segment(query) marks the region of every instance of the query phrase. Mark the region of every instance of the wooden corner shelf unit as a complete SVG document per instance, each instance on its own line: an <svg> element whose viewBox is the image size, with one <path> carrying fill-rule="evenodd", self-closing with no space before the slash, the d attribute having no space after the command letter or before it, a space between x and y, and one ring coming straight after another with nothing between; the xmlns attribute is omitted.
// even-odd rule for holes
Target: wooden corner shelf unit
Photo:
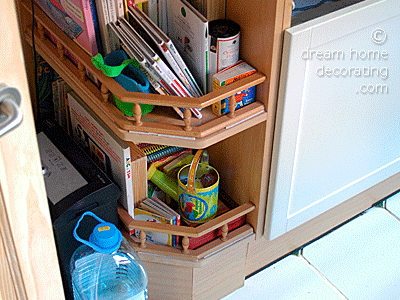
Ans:
<svg viewBox="0 0 400 300"><path fill-rule="evenodd" d="M148 231L167 232L182 237L183 245L176 248L151 244L132 242L144 263L149 276L149 299L218 299L243 285L245 276L248 247L250 242L262 237L265 219L267 186L275 115L282 32L288 25L290 13L289 1L279 0L226 0L226 17L236 21L241 27L240 58L257 69L257 73L199 98L192 98L127 92L111 78L107 77L92 65L91 57L59 29L38 6L34 5L33 17L31 0L15 0L17 4L26 65L29 78L33 78L34 67L32 51L33 47L100 118L123 140L139 143L165 144L196 149L207 149L210 155L210 164L220 172L220 185L239 206L198 227L181 227L133 221L130 225L144 234ZM256 85L256 102L234 111L234 93ZM191 237L198 237L217 229L222 229L222 236L193 250L188 249L187 239ZM216 117L211 110L212 104L228 97L231 114ZM125 116L112 102L112 94L122 101L134 104L133 116ZM241 216L246 216L245 224L231 232L227 231L227 223ZM152 112L141 116L140 104L151 104L156 106ZM203 115L202 120L191 116L190 108L200 108ZM170 107L184 107L184 119L180 118ZM99 86L87 77L88 72L98 80ZM64 54L66 50L76 58L75 63ZM30 80L31 95L35 95L35 83ZM49 33L58 41L48 38Z"/></svg>
<svg viewBox="0 0 400 300"><path fill-rule="evenodd" d="M34 29L34 35L32 40L32 29L29 24L25 29L25 39L32 45L34 39L36 50L73 89L122 139L137 142L148 142L160 144L160 137L168 138L168 144L194 148L205 148L219 141L266 120L267 112L262 102L258 101L236 111L232 109L228 115L217 117L211 111L212 104L229 97L232 105L236 106L234 94L250 87L263 83L266 78L263 74L257 73L218 90L197 98L172 96L132 92L128 92L123 88L112 78L106 76L92 64L91 58L78 44L73 41L35 4L35 20L37 25ZM113 104L111 94L115 95L122 102L134 104L133 117L125 115ZM140 104L151 104L157 107L151 112L142 116ZM197 119L191 115L190 108L202 109L203 118ZM183 121L170 107L180 107L185 109ZM31 5L28 0L22 0L21 5L32 14ZM99 82L100 88L87 77L86 72L92 74ZM67 58L65 50L78 60L77 65ZM46 36L47 31L58 40L56 44Z"/></svg>
<svg viewBox="0 0 400 300"><path fill-rule="evenodd" d="M268 189L276 183L272 157L289 145L274 143L274 132L277 127L277 139L282 138L280 131L282 98L278 100L278 90L286 87L287 78L284 71L280 80L281 68L285 70L286 53L283 44L284 30L290 27L293 0L226 0L226 18L240 24L240 58L255 68L257 73L226 87L198 98L189 98L127 92L92 66L90 56L73 42L30 0L1 0L0 5L6 26L0 27L3 42L3 82L11 86L16 85L21 91L24 116L21 126L1 139L0 159L5 167L1 170L0 209L1 217L0 236L0 252L5 253L2 266L10 276L3 276L6 280L0 287L0 295L6 295L6 299L64 299L60 274L55 266L58 262L41 170L38 150L35 146L34 124L30 105L25 104L30 100L37 117L37 104L33 47L109 127L122 139L135 143L145 142L208 150L211 164L220 174L220 186L239 206L206 223L194 228L142 223L136 220L129 225L141 232L142 240L132 242L145 266L149 279L148 287L149 299L197 299L220 299L244 285L246 277L309 243L397 191L400 172L350 198L345 197L341 203L273 239L269 239L269 227L273 214L272 207L277 204L282 207L281 199L275 200L268 196ZM211 110L212 104L250 86L256 86L256 102L221 117L215 116ZM184 244L175 248L144 243L143 236L146 231L168 232L180 236ZM192 250L186 241L217 230L222 236ZM124 116L112 102L111 94L134 105L132 117ZM245 218L245 224L228 233L227 224L238 217ZM141 116L140 103L157 105L152 112ZM190 108L201 108L203 117L200 121L191 115ZM184 119L180 118L170 107L184 107ZM360 1L376 12L376 3L372 0ZM87 77L86 69L96 77L100 85L95 84ZM397 7L396 0L391 0L381 4ZM65 56L65 50L74 55L75 63ZM56 44L46 36L49 32L57 39ZM335 15L335 24L340 24L340 18ZM137 3L147 0L133 0ZM205 0L210 4L214 0ZM23 62L21 57L22 43Z"/></svg>

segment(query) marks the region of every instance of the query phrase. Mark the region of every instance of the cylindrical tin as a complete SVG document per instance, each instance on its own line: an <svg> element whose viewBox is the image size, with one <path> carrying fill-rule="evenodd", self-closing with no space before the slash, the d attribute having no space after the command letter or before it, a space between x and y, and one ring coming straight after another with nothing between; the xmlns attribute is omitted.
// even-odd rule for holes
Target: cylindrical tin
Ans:
<svg viewBox="0 0 400 300"><path fill-rule="evenodd" d="M236 63L239 59L240 26L235 22L231 20L220 19L209 22L209 44L210 48L209 55L209 68L210 72L209 79L210 79L209 84L210 90L212 86L212 76L216 73Z"/></svg>
<svg viewBox="0 0 400 300"><path fill-rule="evenodd" d="M200 184L196 184L197 188L192 192L188 191L185 182L189 172L190 165L183 167L178 174L178 184L179 204L180 214L187 223L198 224L203 223L215 217L217 212L219 183L219 175L216 169L206 164L200 163L197 170L195 182L196 181L200 182L200 176L208 173L213 172L217 178L216 182L207 188L203 188Z"/></svg>
<svg viewBox="0 0 400 300"><path fill-rule="evenodd" d="M189 224L196 224L203 223L215 217L217 212L218 202L219 175L216 169L205 163L199 163L203 154L203 150L198 150L193 159L191 164L184 167L178 172L178 180L179 208L182 218Z"/></svg>

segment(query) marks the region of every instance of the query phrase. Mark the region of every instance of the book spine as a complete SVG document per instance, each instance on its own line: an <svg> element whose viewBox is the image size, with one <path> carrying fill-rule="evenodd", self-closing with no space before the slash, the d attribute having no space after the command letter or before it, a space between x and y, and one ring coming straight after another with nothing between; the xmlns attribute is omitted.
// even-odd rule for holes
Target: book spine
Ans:
<svg viewBox="0 0 400 300"><path fill-rule="evenodd" d="M173 95L177 95L176 94L175 90L171 83L169 78L166 74L160 67L156 62L153 62L149 64L150 68L150 70L156 74L160 79L160 84L167 90L169 94Z"/></svg>
<svg viewBox="0 0 400 300"><path fill-rule="evenodd" d="M58 82L56 81L55 80L52 84L52 93L53 97L54 113L54 119L58 124L59 114L59 101L58 86Z"/></svg>
<svg viewBox="0 0 400 300"><path fill-rule="evenodd" d="M126 45L122 44L122 48L126 51L131 58L134 58L139 62L140 68L145 74L148 78L150 83L153 87L159 94L166 95L174 95L174 93L169 85L160 77L159 73L155 64L151 65L147 61L138 59L138 58L133 55L130 50ZM179 110L179 109L174 107L173 109L176 111L179 111L179 116L181 112ZM115 29L113 26L113 31L118 29ZM183 113L181 117L183 120Z"/></svg>
<svg viewBox="0 0 400 300"><path fill-rule="evenodd" d="M134 202L135 200L133 195L133 191L132 174L131 162L130 147L124 150L125 174L125 178L126 186L127 202L128 212L132 217L134 214L134 209L135 207Z"/></svg>
<svg viewBox="0 0 400 300"><path fill-rule="evenodd" d="M165 58L169 64L180 80L189 91L192 96L198 97L198 94L186 77L183 70L179 65L175 57L177 54L176 50L173 46L172 42L165 35L160 29L147 15L143 13L139 10L134 7L130 11L131 15L147 34L154 42ZM173 54L170 48L175 50Z"/></svg>
<svg viewBox="0 0 400 300"><path fill-rule="evenodd" d="M155 152L159 151L168 147L170 146L166 145L163 145L151 144L141 149L144 154L149 155Z"/></svg>
<svg viewBox="0 0 400 300"><path fill-rule="evenodd" d="M178 76L180 80L188 90L190 94L190 96L194 96L199 97L199 95L185 76L183 72L179 66L177 62L172 55L165 44L163 44L162 47L163 54L165 55L167 61Z"/></svg>
<svg viewBox="0 0 400 300"><path fill-rule="evenodd" d="M209 63L210 65L209 58L209 45L208 28L208 24L206 24L204 28L205 37L204 42L204 56L205 54L204 60L204 64L205 74L204 81L206 89L206 93L208 93L212 91L212 88L209 83L210 83L210 74Z"/></svg>
<svg viewBox="0 0 400 300"><path fill-rule="evenodd" d="M103 53L101 54L105 55L111 52L110 49L109 33L107 27L108 22L109 24L109 19L107 11L108 10L107 3L106 1L95 1L96 5L98 20L102 46Z"/></svg>
<svg viewBox="0 0 400 300"><path fill-rule="evenodd" d="M182 97L191 97L188 90L181 84L177 78L161 59L158 57L156 62L157 66L157 70L159 70L160 74L163 74L169 85L175 92L174 94L179 96ZM190 108L191 112L193 113L196 118L201 119L202 115L198 109L194 108ZM179 108L183 113L183 108Z"/></svg>
<svg viewBox="0 0 400 300"><path fill-rule="evenodd" d="M98 15L95 0L90 0L90 6L92 14L92 17L95 35L97 47L97 49L99 53L103 53L102 45L101 41L100 28L99 26Z"/></svg>
<svg viewBox="0 0 400 300"><path fill-rule="evenodd" d="M154 76L141 65L140 66L140 70L145 74L154 90L159 94L162 95L171 95L171 94L167 89L166 85L163 83L161 79L158 79L158 82L157 79L154 77L157 75L154 75ZM176 107L172 107L173 110L183 119L184 119L184 116L180 109Z"/></svg>
<svg viewBox="0 0 400 300"><path fill-rule="evenodd" d="M183 60L176 48L172 42L172 40L165 44L175 59L180 69L183 70L183 74L194 91L194 96L199 97L203 95L203 93L197 83L192 74Z"/></svg>
<svg viewBox="0 0 400 300"><path fill-rule="evenodd" d="M153 58L153 59L158 66L161 70L162 73L165 74L166 78L167 78L169 83L174 90L177 94L178 96L185 97L190 97L189 91L180 83L178 79L172 72L168 67L162 60L162 59L157 56Z"/></svg>
<svg viewBox="0 0 400 300"><path fill-rule="evenodd" d="M166 148L158 151L147 156L148 163L150 163L161 159L166 157L166 156L174 154L181 151L185 149L185 148L174 146L170 146Z"/></svg>
<svg viewBox="0 0 400 300"><path fill-rule="evenodd" d="M115 23L117 20L117 9L116 5L115 0L101 0L103 1L107 1L109 19L109 23ZM108 25L107 27L108 31L110 47L110 52L117 50L120 46L118 37L117 37Z"/></svg>
<svg viewBox="0 0 400 300"><path fill-rule="evenodd" d="M109 22L113 23L117 21L117 14L115 0L105 0L107 1L108 13L109 18Z"/></svg>
<svg viewBox="0 0 400 300"><path fill-rule="evenodd" d="M86 27L87 34L89 39L90 49L86 49L89 51L92 56L96 55L98 52L96 37L96 33L95 32L92 11L90 3L90 0L82 0L82 10L84 18L84 22Z"/></svg>
<svg viewBox="0 0 400 300"><path fill-rule="evenodd" d="M125 18L124 1L125 0L115 0L116 9L116 13L117 19L121 17L121 18Z"/></svg>
<svg viewBox="0 0 400 300"><path fill-rule="evenodd" d="M60 123L61 127L65 129L65 131L68 131L68 127L67 108L68 110L67 101L68 103L67 97L67 93L72 90L71 89L63 79L60 83Z"/></svg>

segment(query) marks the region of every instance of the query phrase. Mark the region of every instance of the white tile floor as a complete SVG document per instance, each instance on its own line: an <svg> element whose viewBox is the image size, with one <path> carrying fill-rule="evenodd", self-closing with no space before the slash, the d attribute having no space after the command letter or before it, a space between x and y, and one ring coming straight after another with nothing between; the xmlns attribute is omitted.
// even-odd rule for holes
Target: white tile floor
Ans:
<svg viewBox="0 0 400 300"><path fill-rule="evenodd" d="M400 300L400 192L382 202L384 207L374 207L325 236L303 248L298 255L291 255L286 257L258 273L245 280L245 286L222 299L224 300L261 299L270 300L288 300L292 299L301 300L325 300L345 299L354 300Z"/></svg>

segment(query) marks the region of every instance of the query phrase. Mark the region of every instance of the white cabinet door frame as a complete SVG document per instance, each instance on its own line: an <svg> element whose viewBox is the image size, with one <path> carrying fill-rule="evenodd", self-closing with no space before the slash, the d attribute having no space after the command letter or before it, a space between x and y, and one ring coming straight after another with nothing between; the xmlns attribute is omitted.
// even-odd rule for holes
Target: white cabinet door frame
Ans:
<svg viewBox="0 0 400 300"><path fill-rule="evenodd" d="M367 0L291 28L285 31L280 88L279 93L267 209L266 236L273 239L298 226L386 179L400 171L400 106L399 102L400 88L400 58L398 54L398 38L400 34L400 6L397 0Z"/></svg>

